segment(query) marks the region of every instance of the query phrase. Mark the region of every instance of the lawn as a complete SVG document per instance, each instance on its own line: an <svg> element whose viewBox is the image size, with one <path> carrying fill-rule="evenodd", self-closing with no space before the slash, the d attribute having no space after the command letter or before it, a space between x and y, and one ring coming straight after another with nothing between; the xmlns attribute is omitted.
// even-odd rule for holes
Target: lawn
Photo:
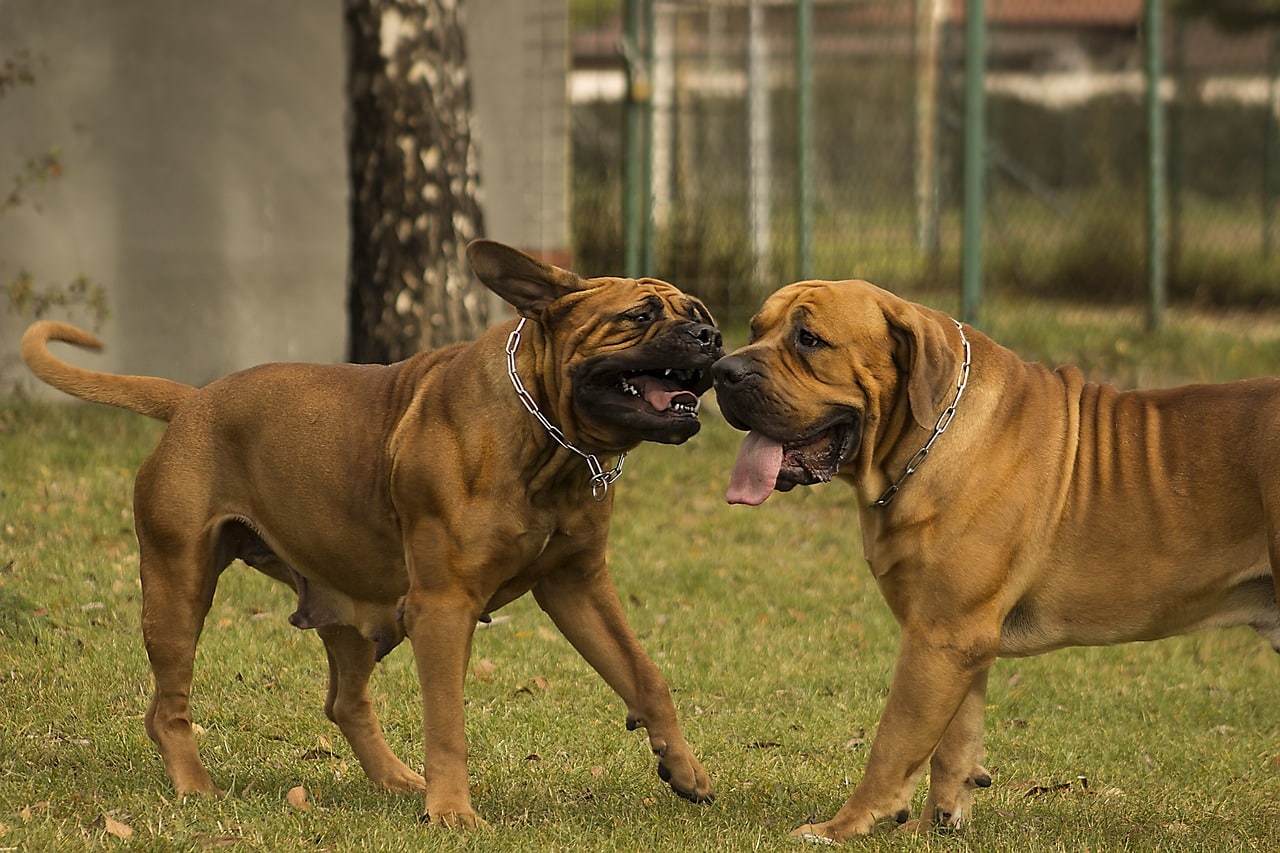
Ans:
<svg viewBox="0 0 1280 853"><path fill-rule="evenodd" d="M372 790L346 744L321 711L327 669L319 638L287 624L294 603L283 588L237 563L225 573L200 646L193 704L206 763L228 797L176 799L141 722L151 683L138 629L139 597L130 498L132 477L160 430L142 416L85 406L49 406L14 400L0 406L0 850L391 850L795 850L787 830L810 817L830 817L857 783L885 698L898 634L863 561L849 490L838 484L777 495L759 510L727 506L721 500L738 438L708 405L703 433L682 448L644 446L630 457L618 487L610 564L632 623L668 678L688 737L716 781L718 799L706 808L679 801L657 778L643 735L625 731L623 707L528 599L518 600L477 633L466 695L473 800L489 827L466 835L419 825L420 798ZM1252 631L1235 630L1110 649L1079 649L997 664L991 679L986 744L995 786L978 797L975 824L960 833L910 838L886 832L848 845L853 850L1272 850L1280 848L1280 659ZM991 307L989 329L1031 358L1082 362L1095 377L1155 384L1280 372L1280 321L1257 315L1224 318L1174 313L1161 336L1144 335L1138 314L1009 302ZM389 742L410 763L421 762L421 723L411 649L406 642L380 665L372 686Z"/></svg>

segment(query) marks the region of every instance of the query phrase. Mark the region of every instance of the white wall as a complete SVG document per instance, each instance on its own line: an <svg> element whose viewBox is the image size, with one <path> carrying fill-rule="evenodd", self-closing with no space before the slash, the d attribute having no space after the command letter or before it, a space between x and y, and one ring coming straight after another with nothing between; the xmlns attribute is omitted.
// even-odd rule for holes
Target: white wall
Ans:
<svg viewBox="0 0 1280 853"><path fill-rule="evenodd" d="M166 0L0 0L0 61L24 47L37 56L37 82L0 97L0 193L27 158L57 145L66 174L31 193L41 210L29 205L0 217L0 278L6 282L23 267L44 283L63 283L82 273L107 288L111 317L101 332L108 351L72 359L104 370L163 375L198 385L251 364L279 360L340 361L345 351L346 199L342 10L339 3ZM563 86L568 63L563 0L469 0L467 12L488 236L552 255L567 247L567 119ZM27 321L13 317L0 302L0 394L27 375L16 358L16 342Z"/></svg>

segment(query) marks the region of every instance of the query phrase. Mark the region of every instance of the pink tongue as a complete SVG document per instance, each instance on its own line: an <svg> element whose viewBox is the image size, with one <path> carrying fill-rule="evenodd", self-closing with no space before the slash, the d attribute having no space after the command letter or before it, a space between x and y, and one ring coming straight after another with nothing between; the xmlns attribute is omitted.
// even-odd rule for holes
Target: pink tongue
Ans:
<svg viewBox="0 0 1280 853"><path fill-rule="evenodd" d="M645 376L640 376L633 380L633 384L637 385L643 397L650 406L657 411L666 411L681 397L687 398L686 402L695 406L698 398L690 392L677 388L673 390L666 387L661 381Z"/></svg>
<svg viewBox="0 0 1280 853"><path fill-rule="evenodd" d="M752 430L744 439L739 451L726 495L726 501L731 504L745 504L755 506L762 504L774 490L783 457L783 449L781 444Z"/></svg>

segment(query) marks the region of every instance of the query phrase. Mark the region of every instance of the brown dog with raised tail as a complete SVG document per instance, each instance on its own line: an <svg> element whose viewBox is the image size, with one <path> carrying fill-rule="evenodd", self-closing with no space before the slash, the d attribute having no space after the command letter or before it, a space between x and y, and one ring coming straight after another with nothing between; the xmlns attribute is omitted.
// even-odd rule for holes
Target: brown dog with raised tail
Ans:
<svg viewBox="0 0 1280 853"><path fill-rule="evenodd" d="M480 280L514 306L521 317L494 328L475 341L425 352L393 365L268 364L238 372L199 389L165 379L107 374L74 367L47 352L51 339L98 349L97 338L65 323L39 322L23 335L22 357L40 379L76 397L137 411L170 424L136 478L134 505L142 584L142 630L156 688L144 720L177 793L219 793L199 757L189 701L196 645L221 572L236 558L296 590L295 627L318 630L330 662L326 714L338 724L372 782L390 789L423 791L429 822L469 828L481 822L472 808L466 761L463 692L474 627L494 610L530 591L567 638L625 702L628 728L645 727L661 776L681 796L698 803L713 799L710 780L681 733L667 685L627 624L605 561L613 492L624 454L644 441L680 444L699 431L698 397L710 387L709 367L721 354L721 337L702 302L659 280L580 277L492 241L475 241L467 253ZM421 775L390 752L373 711L366 684L375 663L407 636L413 648L422 693L426 771Z"/></svg>

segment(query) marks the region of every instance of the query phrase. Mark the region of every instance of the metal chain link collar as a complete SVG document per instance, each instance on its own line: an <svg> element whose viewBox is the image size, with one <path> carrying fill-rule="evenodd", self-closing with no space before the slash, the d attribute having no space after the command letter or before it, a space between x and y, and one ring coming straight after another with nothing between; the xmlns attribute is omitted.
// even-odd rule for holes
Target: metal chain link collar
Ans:
<svg viewBox="0 0 1280 853"><path fill-rule="evenodd" d="M562 447L582 457L586 462L591 473L591 486L593 499L601 502L606 496L609 486L620 476L627 453L620 454L615 465L609 471L605 471L595 455L586 453L568 442L561 430L547 419L538 408L536 402L525 388L517 373L515 357L520 341L520 333L527 319L523 317L508 338L505 350L509 375L517 395L526 408L542 425L556 442Z"/></svg>
<svg viewBox="0 0 1280 853"><path fill-rule="evenodd" d="M906 480L913 474L926 458L935 442L950 424L966 387L969 376L971 361L970 345L964 334L961 322L952 319L960 333L964 355L957 386L955 397L950 406L942 412L931 436L926 443L910 460L903 475L893 484L873 503L872 507L881 508L887 506L894 498Z"/></svg>

